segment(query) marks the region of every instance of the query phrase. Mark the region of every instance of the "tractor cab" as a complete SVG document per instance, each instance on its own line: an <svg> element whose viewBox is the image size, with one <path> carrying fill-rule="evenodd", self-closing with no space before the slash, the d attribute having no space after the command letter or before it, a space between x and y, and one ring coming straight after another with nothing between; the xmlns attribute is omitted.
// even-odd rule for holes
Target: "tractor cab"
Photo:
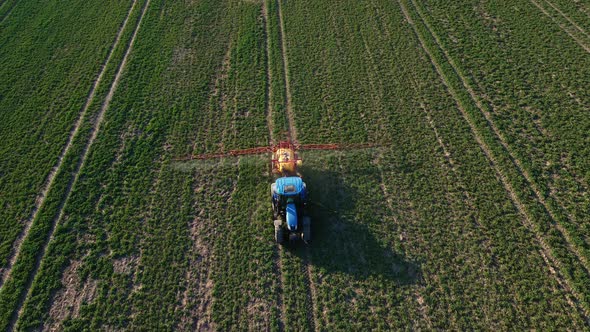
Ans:
<svg viewBox="0 0 590 332"><path fill-rule="evenodd" d="M296 176L291 176L289 177L282 177L277 179L271 186L273 198L293 201L298 199L307 200L307 192L305 184L300 177Z"/></svg>
<svg viewBox="0 0 590 332"><path fill-rule="evenodd" d="M307 201L307 190L305 184L300 177L294 176L278 178L271 186L271 190L273 210L273 214L275 221L275 236L280 244L283 239L283 228L287 231L290 239L303 238L307 241L310 237L309 228L309 219L305 214L305 209ZM307 238L305 235L307 230Z"/></svg>

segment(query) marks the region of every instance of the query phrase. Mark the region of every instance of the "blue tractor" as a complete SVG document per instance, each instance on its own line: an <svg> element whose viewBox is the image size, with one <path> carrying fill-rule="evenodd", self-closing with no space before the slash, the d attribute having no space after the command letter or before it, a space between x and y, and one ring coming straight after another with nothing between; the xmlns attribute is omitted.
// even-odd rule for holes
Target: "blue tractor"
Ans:
<svg viewBox="0 0 590 332"><path fill-rule="evenodd" d="M307 243L311 240L311 221L305 212L308 199L306 185L299 176L285 176L277 179L271 186L271 191L274 221L275 239L278 244L283 243L286 238L291 242L301 239Z"/></svg>

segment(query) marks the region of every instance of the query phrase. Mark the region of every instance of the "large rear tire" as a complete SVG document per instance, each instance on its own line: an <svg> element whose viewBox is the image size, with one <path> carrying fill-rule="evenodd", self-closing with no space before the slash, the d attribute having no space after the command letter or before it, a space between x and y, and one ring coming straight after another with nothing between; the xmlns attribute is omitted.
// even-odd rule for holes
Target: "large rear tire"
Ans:
<svg viewBox="0 0 590 332"><path fill-rule="evenodd" d="M303 219L303 238L304 242L309 243L311 240L312 239L311 234L311 220L308 216L304 216Z"/></svg>
<svg viewBox="0 0 590 332"><path fill-rule="evenodd" d="M271 186L271 191L270 189L271 198L271 202L273 213L273 219L278 219L279 215L278 207L277 207L276 203L273 198L273 188L274 184L272 185Z"/></svg>
<svg viewBox="0 0 590 332"><path fill-rule="evenodd" d="M274 229L275 239L276 243L281 244L284 242L284 236L282 224L281 220L275 220L274 223Z"/></svg>

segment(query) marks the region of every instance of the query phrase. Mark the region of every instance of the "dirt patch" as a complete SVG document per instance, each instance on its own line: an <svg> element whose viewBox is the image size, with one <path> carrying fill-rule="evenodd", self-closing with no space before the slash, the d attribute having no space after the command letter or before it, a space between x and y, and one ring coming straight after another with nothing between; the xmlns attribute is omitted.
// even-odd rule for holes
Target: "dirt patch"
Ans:
<svg viewBox="0 0 590 332"><path fill-rule="evenodd" d="M211 331L216 329L212 317L211 307L213 299L212 293L214 284L210 274L211 254L208 245L201 239L205 221L201 216L197 216L190 225L191 231L191 238L193 241L193 246L191 250L189 268L187 271L185 279L187 284L182 296L180 309L183 313L179 326L181 330L206 331Z"/></svg>
<svg viewBox="0 0 590 332"><path fill-rule="evenodd" d="M249 317L268 317L270 312L271 312L270 303L259 298L252 296L251 295L250 300L246 306L246 311ZM249 319L250 323L248 329L252 331L261 330L267 325L258 325L259 321L253 319Z"/></svg>
<svg viewBox="0 0 590 332"><path fill-rule="evenodd" d="M171 94L175 94L175 90L190 88L191 81L192 70L186 68L192 68L198 60L196 51L194 48L182 46L174 48L166 74L168 79L173 83L164 87L164 90ZM192 18L187 18L185 24L185 29L190 29L193 25Z"/></svg>
<svg viewBox="0 0 590 332"><path fill-rule="evenodd" d="M66 269L63 274L61 282L63 286L55 295L50 307L49 314L50 318L47 323L43 328L44 331L57 331L61 329L61 324L68 318L74 318L78 317L81 306L85 303L89 303L93 301L96 295L97 281L89 279L82 284L78 274L78 270L83 263L80 261L73 261Z"/></svg>
<svg viewBox="0 0 590 332"><path fill-rule="evenodd" d="M430 317L428 313L429 309L424 299L417 290L415 294L416 301L418 305L420 316L426 324L426 325L428 329L432 329L432 323L430 319Z"/></svg>
<svg viewBox="0 0 590 332"><path fill-rule="evenodd" d="M308 325L311 331L319 331L320 325L316 313L318 312L317 303L317 291L316 286L313 279L313 268L311 262L311 255L309 247L305 247L305 255L302 266L305 277L305 282L307 286L307 299L308 303L307 312Z"/></svg>
<svg viewBox="0 0 590 332"><path fill-rule="evenodd" d="M132 274L138 262L138 257L124 257L113 260L113 268L115 273L128 275Z"/></svg>
<svg viewBox="0 0 590 332"><path fill-rule="evenodd" d="M173 66L181 66L184 64L188 63L192 63L192 61L195 57L196 53L193 49L189 48L182 47L174 48L172 60Z"/></svg>

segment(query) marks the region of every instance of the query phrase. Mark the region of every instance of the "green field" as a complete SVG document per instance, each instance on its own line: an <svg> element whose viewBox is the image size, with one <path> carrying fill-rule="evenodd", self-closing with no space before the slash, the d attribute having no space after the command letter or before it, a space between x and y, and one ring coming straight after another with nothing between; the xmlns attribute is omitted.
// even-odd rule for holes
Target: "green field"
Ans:
<svg viewBox="0 0 590 332"><path fill-rule="evenodd" d="M585 330L590 328L590 79L590 1L544 0L511 1L353 0L204 0L186 1L140 0L74 1L0 0L0 330L366 331L377 330ZM374 144L370 148L301 152L303 177L310 192L313 243L279 245L274 242L270 196L270 154L183 161L183 156L266 146L289 138L300 144Z"/></svg>

